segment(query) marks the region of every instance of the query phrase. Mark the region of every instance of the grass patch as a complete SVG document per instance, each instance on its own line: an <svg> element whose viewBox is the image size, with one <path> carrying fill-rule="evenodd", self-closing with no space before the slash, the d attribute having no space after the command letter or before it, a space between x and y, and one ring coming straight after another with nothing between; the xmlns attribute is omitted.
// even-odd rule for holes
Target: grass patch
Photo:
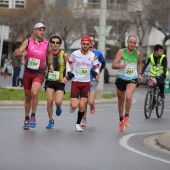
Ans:
<svg viewBox="0 0 170 170"><path fill-rule="evenodd" d="M0 88L0 100L25 100L25 97L23 89L12 89L4 88ZM46 100L46 92L42 90L40 90L39 95L39 100L42 101ZM116 97L116 94L107 93L103 95L104 100L105 99L108 99ZM70 93L71 92L67 91L64 96L63 99L64 100L70 100Z"/></svg>
<svg viewBox="0 0 170 170"><path fill-rule="evenodd" d="M103 98L106 99L115 98L116 96L116 94L107 93L103 95Z"/></svg>
<svg viewBox="0 0 170 170"><path fill-rule="evenodd" d="M14 89L0 88L0 100L25 100L25 97L23 89ZM46 100L46 92L42 90L40 90L39 95L39 97L38 95L40 101L42 101ZM64 94L63 100L69 100L70 98L70 92L66 92L65 96Z"/></svg>

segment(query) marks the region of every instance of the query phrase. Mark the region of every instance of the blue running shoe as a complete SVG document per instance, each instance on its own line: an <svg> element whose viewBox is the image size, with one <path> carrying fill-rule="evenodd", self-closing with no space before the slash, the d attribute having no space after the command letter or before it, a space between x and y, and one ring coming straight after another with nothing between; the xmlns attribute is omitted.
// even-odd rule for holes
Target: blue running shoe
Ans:
<svg viewBox="0 0 170 170"><path fill-rule="evenodd" d="M31 128L35 128L36 126L36 121L35 116L31 116L30 121L30 126Z"/></svg>
<svg viewBox="0 0 170 170"><path fill-rule="evenodd" d="M62 108L59 106L57 106L56 111L56 115L59 116L60 116L62 112Z"/></svg>
<svg viewBox="0 0 170 170"><path fill-rule="evenodd" d="M29 120L24 120L23 130L30 130L30 125Z"/></svg>
<svg viewBox="0 0 170 170"><path fill-rule="evenodd" d="M52 118L52 121L51 119L46 127L46 129L52 129L54 126L54 120Z"/></svg>

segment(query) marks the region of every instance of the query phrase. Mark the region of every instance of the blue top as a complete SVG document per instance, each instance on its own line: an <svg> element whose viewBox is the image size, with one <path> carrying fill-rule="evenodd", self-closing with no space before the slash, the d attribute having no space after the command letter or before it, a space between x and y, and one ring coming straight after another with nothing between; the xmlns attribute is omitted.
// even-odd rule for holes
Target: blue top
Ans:
<svg viewBox="0 0 170 170"><path fill-rule="evenodd" d="M105 59L103 55L99 50L95 49L92 51L97 57L99 62L101 63L105 61ZM90 73L90 80L93 80L94 78ZM91 71L95 71L93 67L92 66ZM98 66L99 66L99 65L98 64Z"/></svg>

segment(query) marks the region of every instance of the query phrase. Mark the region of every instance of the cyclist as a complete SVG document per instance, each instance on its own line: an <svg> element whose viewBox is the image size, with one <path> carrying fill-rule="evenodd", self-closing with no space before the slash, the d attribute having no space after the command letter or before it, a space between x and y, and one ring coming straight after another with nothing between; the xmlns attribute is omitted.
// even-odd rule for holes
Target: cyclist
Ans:
<svg viewBox="0 0 170 170"><path fill-rule="evenodd" d="M156 44L154 48L154 54L150 54L148 58L146 60L142 70L142 75L144 75L144 72L148 65L151 64L150 72L150 76L154 77L159 76L159 78L157 78L157 82L161 93L161 98L164 99L165 99L164 90L165 81L166 75L167 77L169 73L167 67L167 58L165 54L163 54L163 46L159 44Z"/></svg>

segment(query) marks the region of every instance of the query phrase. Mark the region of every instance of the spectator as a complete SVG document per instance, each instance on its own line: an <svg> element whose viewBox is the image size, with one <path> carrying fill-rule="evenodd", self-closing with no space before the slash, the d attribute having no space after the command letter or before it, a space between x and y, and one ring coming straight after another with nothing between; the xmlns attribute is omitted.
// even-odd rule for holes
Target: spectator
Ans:
<svg viewBox="0 0 170 170"><path fill-rule="evenodd" d="M25 62L24 57L21 62L21 68L19 74L19 78L18 85L21 83L20 87L23 87L23 78L25 67Z"/></svg>
<svg viewBox="0 0 170 170"><path fill-rule="evenodd" d="M11 58L12 60L13 71L12 86L15 87L19 85L18 82L20 69L21 67L21 58L17 58L15 57L16 51L19 49L16 49L13 53Z"/></svg>
<svg viewBox="0 0 170 170"><path fill-rule="evenodd" d="M4 67L5 57L6 56L2 55L1 64L1 75L3 75L4 71Z"/></svg>

